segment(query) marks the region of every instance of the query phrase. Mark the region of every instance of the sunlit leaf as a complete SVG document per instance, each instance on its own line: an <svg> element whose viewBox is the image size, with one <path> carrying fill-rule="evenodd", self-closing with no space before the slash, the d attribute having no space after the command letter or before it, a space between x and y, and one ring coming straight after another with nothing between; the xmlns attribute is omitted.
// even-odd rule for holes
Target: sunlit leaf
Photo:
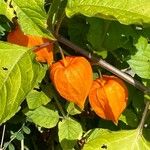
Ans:
<svg viewBox="0 0 150 150"><path fill-rule="evenodd" d="M12 20L12 19L15 15L14 16L14 11L11 7L10 9L9 2L11 1L5 2L4 0L0 0L0 15L4 15L5 16L10 20Z"/></svg>
<svg viewBox="0 0 150 150"><path fill-rule="evenodd" d="M28 1L13 0L12 4L17 14L18 19L20 26L21 24L21 29L22 29L24 33L31 35L39 36L41 37L45 37L50 39L54 39L54 38L50 32L46 29L47 27L47 17L46 13L44 9L44 1L42 0L30 0L30 2Z"/></svg>
<svg viewBox="0 0 150 150"><path fill-rule="evenodd" d="M67 105L67 110L68 114L73 115L80 114L82 112L79 107L78 107L73 103L72 102Z"/></svg>
<svg viewBox="0 0 150 150"><path fill-rule="evenodd" d="M43 72L43 67L39 63L35 62L35 57L31 49L26 48L2 42L0 42L0 111L0 124L11 118L19 109L19 107L22 102L25 98L26 96L38 82L38 75L42 70Z"/></svg>
<svg viewBox="0 0 150 150"><path fill-rule="evenodd" d="M116 150L123 150L121 149L128 150L149 150L150 144L150 139L149 130L145 130L142 135L138 129L134 130L130 130L114 131L99 129L95 129L88 138L86 143L83 148L83 150L101 150L105 149Z"/></svg>
<svg viewBox="0 0 150 150"><path fill-rule="evenodd" d="M130 60L128 62L130 66L136 74L142 78L149 79L150 79L150 43L149 45L147 39L143 38L145 37L140 37L138 41L135 46L136 46L137 52L133 55L132 55Z"/></svg>
<svg viewBox="0 0 150 150"><path fill-rule="evenodd" d="M150 23L150 1L148 0L142 0L144 1L138 0L125 0L127 1L122 0L118 1L108 0L69 0L68 3L66 11L67 15L70 17L76 14L80 14L79 13L89 17L98 17L106 19L117 20L122 23L125 24L129 24L138 23L136 24Z"/></svg>
<svg viewBox="0 0 150 150"><path fill-rule="evenodd" d="M27 96L26 100L27 100L28 105L29 109L34 109L42 105L46 105L49 101L50 102L51 99L42 91L32 90Z"/></svg>
<svg viewBox="0 0 150 150"><path fill-rule="evenodd" d="M48 128L52 128L52 127L56 126L57 123L59 119L59 116L57 111L51 110L43 106L41 106L39 107L34 110L30 110L24 114L31 120L31 121L38 125L42 127Z"/></svg>
<svg viewBox="0 0 150 150"><path fill-rule="evenodd" d="M58 126L59 132L58 131L59 139L59 140L63 149L66 150L71 150L74 146L78 138L79 139L80 139L82 134L82 128L80 124L76 121L70 118L66 118L61 121L63 122L59 122Z"/></svg>

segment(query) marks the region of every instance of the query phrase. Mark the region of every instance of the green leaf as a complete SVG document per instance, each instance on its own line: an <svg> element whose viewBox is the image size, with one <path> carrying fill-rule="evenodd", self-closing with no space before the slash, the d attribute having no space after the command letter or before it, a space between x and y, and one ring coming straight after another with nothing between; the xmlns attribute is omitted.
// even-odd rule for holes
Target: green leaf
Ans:
<svg viewBox="0 0 150 150"><path fill-rule="evenodd" d="M138 41L135 46L136 46L137 52L133 55L132 55L130 60L128 62L130 66L136 74L142 78L149 79L150 79L150 43L149 45L147 39L143 38L145 37L140 37Z"/></svg>
<svg viewBox="0 0 150 150"><path fill-rule="evenodd" d="M82 128L80 124L76 121L70 118L66 118L61 121L63 122L59 122L58 127L59 142L60 142L63 149L64 150L69 150L73 149L74 146L76 142L76 140L81 138L83 130L82 132Z"/></svg>
<svg viewBox="0 0 150 150"><path fill-rule="evenodd" d="M30 128L26 127L28 126L23 126L22 130L25 132L23 133L30 134L31 132Z"/></svg>
<svg viewBox="0 0 150 150"><path fill-rule="evenodd" d="M129 43L130 36L131 36L135 38L138 36L131 26L129 26L123 25L117 22L113 21L104 20L99 18L87 18L87 21L89 24L90 25L89 30L87 34L87 38L96 52L102 52L108 50L113 50L117 49L121 47L121 48L125 47L126 49L127 45L129 47L133 47L131 42L130 46Z"/></svg>
<svg viewBox="0 0 150 150"><path fill-rule="evenodd" d="M82 112L79 107L77 107L74 103L70 102L67 107L67 110L68 114L73 115L80 114Z"/></svg>
<svg viewBox="0 0 150 150"><path fill-rule="evenodd" d="M144 99L144 95L142 91L139 90L132 86L128 86L129 96L128 101L132 103L132 108L133 106L134 110L136 113L137 114L140 116L142 113L144 109L145 105Z"/></svg>
<svg viewBox="0 0 150 150"><path fill-rule="evenodd" d="M22 29L24 33L31 35L33 35L47 38L51 39L55 39L54 38L50 32L46 29L47 27L47 17L46 13L44 9L44 1L42 0L30 0L30 2L26 1L14 0L12 2L12 4L17 14L19 24L21 25L21 29Z"/></svg>
<svg viewBox="0 0 150 150"><path fill-rule="evenodd" d="M23 133L19 131L17 132L15 132L11 131L11 135L12 134L10 138L12 141L12 139L16 139L22 141L20 140L24 139L24 137Z"/></svg>
<svg viewBox="0 0 150 150"><path fill-rule="evenodd" d="M11 150L15 150L15 148L13 144L11 142L8 146L8 149Z"/></svg>
<svg viewBox="0 0 150 150"><path fill-rule="evenodd" d="M16 135L16 139L20 141L25 138L24 137L24 136L22 132L17 132Z"/></svg>
<svg viewBox="0 0 150 150"><path fill-rule="evenodd" d="M118 20L120 23L125 24L132 24L136 23L137 24L150 23L150 1L148 0L142 0L144 1L138 0L125 0L127 1L122 0L118 1L108 0L69 0L68 3L66 10L66 13L68 17L70 17L74 15L79 13L89 17L98 17L106 19L114 20Z"/></svg>
<svg viewBox="0 0 150 150"><path fill-rule="evenodd" d="M50 6L48 13L48 22L49 28L53 29L54 31L54 26L57 20L57 15L58 11L61 1L62 0L53 0Z"/></svg>
<svg viewBox="0 0 150 150"><path fill-rule="evenodd" d="M12 19L15 15L14 16L14 11L11 7L10 9L9 3L10 1L7 2L7 4L4 0L0 0L0 7L1 5L0 10L0 15L4 15L5 16L10 20L12 20Z"/></svg>
<svg viewBox="0 0 150 150"><path fill-rule="evenodd" d="M130 109L126 109L122 114L119 119L120 120L124 122L125 124L134 128L136 128L138 125L138 119L135 113Z"/></svg>
<svg viewBox="0 0 150 150"><path fill-rule="evenodd" d="M149 150L150 148L150 144L149 140L150 140L149 130L147 130L143 131L143 134L140 134L140 132L138 129L134 130L130 130L114 131L99 129L94 129L91 134L88 138L86 143L83 148L83 150L101 150L105 149L116 150Z"/></svg>
<svg viewBox="0 0 150 150"><path fill-rule="evenodd" d="M38 81L38 73L42 71L43 69L42 65L38 64L40 63L35 62L35 56L32 52L31 49L3 42L0 42L0 111L0 124L3 123L12 117L19 109L19 107L22 102L25 98L27 94L31 91Z"/></svg>
<svg viewBox="0 0 150 150"><path fill-rule="evenodd" d="M50 102L51 99L42 91L32 90L27 96L26 98L29 109L34 109L42 105L46 105L49 101Z"/></svg>
<svg viewBox="0 0 150 150"><path fill-rule="evenodd" d="M24 114L28 117L28 118L32 120L32 122L33 122L38 125L42 127L48 128L52 128L52 127L56 126L57 122L58 122L59 118L58 112L56 111L51 110L43 106L41 106L32 111L30 110Z"/></svg>
<svg viewBox="0 0 150 150"><path fill-rule="evenodd" d="M77 16L78 17L74 17L70 19L68 19L68 34L70 38L71 41L80 46L84 48L88 48L86 47L87 41L85 34L86 35L88 31L88 23L87 25L85 17Z"/></svg>

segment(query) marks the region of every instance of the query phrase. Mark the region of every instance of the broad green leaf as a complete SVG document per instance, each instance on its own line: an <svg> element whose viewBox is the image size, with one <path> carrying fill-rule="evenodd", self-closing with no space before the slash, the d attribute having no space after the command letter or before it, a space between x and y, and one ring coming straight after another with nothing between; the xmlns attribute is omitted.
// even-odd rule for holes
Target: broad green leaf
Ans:
<svg viewBox="0 0 150 150"><path fill-rule="evenodd" d="M39 107L34 110L30 110L24 114L32 121L32 122L42 127L48 128L52 128L52 127L56 126L57 122L58 122L59 118L58 112L56 111L51 110L43 106L41 106Z"/></svg>
<svg viewBox="0 0 150 150"><path fill-rule="evenodd" d="M130 60L128 62L130 66L135 73L142 78L149 79L150 79L150 43L149 45L147 39L143 38L145 37L140 37L138 41L135 46L136 46L137 52L133 55L132 55Z"/></svg>
<svg viewBox="0 0 150 150"><path fill-rule="evenodd" d="M68 114L73 115L80 114L82 112L79 107L77 107L74 103L70 102L67 106L67 110Z"/></svg>
<svg viewBox="0 0 150 150"><path fill-rule="evenodd" d="M32 90L27 96L26 98L29 109L34 109L42 105L46 105L49 101L50 102L51 99L42 91Z"/></svg>
<svg viewBox="0 0 150 150"><path fill-rule="evenodd" d="M14 16L14 11L11 7L10 9L9 2L11 1L5 2L4 0L0 0L0 15L4 15L5 16L10 20L12 20L12 19L15 15Z"/></svg>
<svg viewBox="0 0 150 150"><path fill-rule="evenodd" d="M114 20L118 20L120 23L125 24L132 24L136 23L137 24L150 23L150 1L148 0L142 0L144 1L138 0L125 0L127 1L121 0L117 1L109 0L69 0L68 3L66 10L66 13L68 17L70 17L76 14L80 14L79 13L89 17L98 17L106 19Z"/></svg>
<svg viewBox="0 0 150 150"><path fill-rule="evenodd" d="M70 118L66 118L61 121L63 122L59 122L58 127L59 142L60 142L63 149L64 150L69 150L73 149L74 146L77 140L81 138L82 134L83 130L82 132L82 128L81 126L78 122Z"/></svg>
<svg viewBox="0 0 150 150"><path fill-rule="evenodd" d="M19 107L22 102L25 98L27 94L31 91L38 81L38 75L42 70L43 72L43 67L39 63L35 62L35 55L33 54L31 49L3 42L0 42L0 124L6 121L12 117L19 109Z"/></svg>
<svg viewBox="0 0 150 150"><path fill-rule="evenodd" d="M114 131L99 129L95 129L88 138L86 144L84 145L83 150L101 150L105 149L112 150L149 150L150 148L150 141L149 143L150 137L150 133L149 135L150 130L145 130L142 135L138 129L134 130L130 130Z"/></svg>
<svg viewBox="0 0 150 150"><path fill-rule="evenodd" d="M44 37L51 39L55 39L54 38L50 32L46 29L47 27L47 17L46 13L44 9L44 0L32 0L28 1L12 0L12 4L17 14L18 19L20 26L21 24L21 29L22 29L24 33L37 36Z"/></svg>
<svg viewBox="0 0 150 150"><path fill-rule="evenodd" d="M90 25L89 30L87 34L87 38L96 52L100 52L108 50L114 50L120 48L129 48L133 47L132 42L130 45L130 38L131 36L135 38L138 36L131 26L129 26L123 25L117 22L113 21L104 20L99 18L87 18L87 21L89 24Z"/></svg>
<svg viewBox="0 0 150 150"><path fill-rule="evenodd" d="M42 64L43 68L43 69L38 75L38 82L36 86L39 87L39 85L42 81L46 74L46 72L49 68L47 64Z"/></svg>
<svg viewBox="0 0 150 150"><path fill-rule="evenodd" d="M130 109L126 109L122 114L119 119L120 120L122 121L127 125L131 127L136 128L138 125L138 119L135 113Z"/></svg>

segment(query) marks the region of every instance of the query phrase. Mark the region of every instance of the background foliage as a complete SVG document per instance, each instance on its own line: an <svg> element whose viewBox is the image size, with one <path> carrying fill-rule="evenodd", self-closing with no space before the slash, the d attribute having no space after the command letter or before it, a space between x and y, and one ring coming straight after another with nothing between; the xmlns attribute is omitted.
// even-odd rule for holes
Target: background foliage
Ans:
<svg viewBox="0 0 150 150"><path fill-rule="evenodd" d="M104 58L107 62L136 79L142 83L149 87L150 69L150 0L122 0L118 1L108 0L35 0L26 1L16 0L8 1L0 0L0 84L0 134L6 126L4 145L2 141L1 147L12 150L14 149L19 150L23 147L27 150L55 149L57 150L61 149L68 150L74 149L93 150L103 149L118 150L123 148L126 150L150 150L150 118L148 115L145 121L140 124L146 101L144 97L144 93L131 85L127 84L129 92L129 99L128 106L119 119L117 126L110 121L107 121L100 118L92 111L87 101L84 111L82 111L75 105L64 100L57 92L51 83L49 76L48 65L35 62L35 56L31 49L13 44L8 43L6 39L8 34L14 27L14 17L17 17L20 26L24 33L47 38L51 40L57 41L57 34L59 28L59 34L68 39L82 48L86 49L86 51L96 55L100 58ZM81 55L71 49L66 45L60 43L56 43L54 51L56 61L61 58L58 45L63 48L65 55ZM94 78L97 78L100 70L101 74L112 74L94 63L93 68Z"/></svg>

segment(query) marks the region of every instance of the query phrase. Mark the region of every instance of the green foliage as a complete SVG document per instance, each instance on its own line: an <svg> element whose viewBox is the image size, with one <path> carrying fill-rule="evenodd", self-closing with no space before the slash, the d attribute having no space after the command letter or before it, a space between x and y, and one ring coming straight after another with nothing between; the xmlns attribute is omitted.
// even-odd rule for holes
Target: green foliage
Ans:
<svg viewBox="0 0 150 150"><path fill-rule="evenodd" d="M135 45L137 49L137 52L133 55L132 55L130 60L128 62L130 66L136 74L142 78L149 79L150 79L150 61L149 63L150 59L150 44L148 44L148 42L145 38L141 37L140 37L138 41Z"/></svg>
<svg viewBox="0 0 150 150"><path fill-rule="evenodd" d="M101 19L97 18L88 18L87 20L90 26L89 31L87 35L87 38L88 40L92 45L94 49L94 50L98 51L107 50L113 50L117 49L121 47L123 48L130 47L130 48L132 47L132 43L130 43L130 36L136 38L137 34L136 33L131 26L129 26L123 25L117 22L114 22Z"/></svg>
<svg viewBox="0 0 150 150"><path fill-rule="evenodd" d="M15 146L14 148L13 144L10 143L8 147L9 150L15 150Z"/></svg>
<svg viewBox="0 0 150 150"><path fill-rule="evenodd" d="M137 24L150 23L150 6L149 8L150 3L149 0L139 1L141 0L125 0L127 1L122 0L118 1L108 0L107 1L101 0L80 0L82 1L76 0L69 0L68 3L66 10L67 16L70 17L76 14L80 13L86 16L91 17L98 17L106 19L114 20L118 20L120 23L125 24L131 24L135 23Z"/></svg>
<svg viewBox="0 0 150 150"><path fill-rule="evenodd" d="M106 60L110 68L111 65L128 74L140 82L143 82L148 89L150 85L150 30L150 4L149 0L142 1L138 0L115 1L111 0L45 0L32 0L28 1L14 0L11 1L7 0L0 0L0 85L0 125L6 123L6 129L4 141L1 148L12 150L28 149L39 150L37 149L78 150L98 150L102 149L119 150L150 150L150 115L141 123L143 113L145 106L145 94L149 97L149 93L145 93L136 89L135 86L127 85L129 93L128 103L126 108L119 118L118 125L114 124L110 121L98 117L93 111L89 104L88 97L83 111L81 110L73 103L68 102L59 95L52 83L50 77L50 70L51 66L43 63L38 63L35 59L35 55L32 48L31 49L12 44L7 43L7 35L12 29L18 23L25 34L39 36L53 40L54 50L53 48L54 58L54 63L62 57L58 48L60 46L66 55L81 55L70 49L75 46L71 44L61 44L57 35L58 34L66 38L79 46L89 52L89 58L93 71L93 80L99 77L103 74L112 74L107 71L91 60L91 53Z"/></svg>
<svg viewBox="0 0 150 150"><path fill-rule="evenodd" d="M120 150L118 149L127 150L138 150L136 149L144 150L148 150L150 146L150 143L147 141L146 140L149 136L148 132L150 131L148 130L144 131L144 135L141 135L140 130L138 129L134 130L130 130L126 131L127 130L117 131L113 131L101 129L94 129L91 133L87 140L85 145L84 146L83 150L98 150L103 149Z"/></svg>
<svg viewBox="0 0 150 150"><path fill-rule="evenodd" d="M22 130L25 132L23 133L30 134L31 132L30 128L26 127L28 126L23 126Z"/></svg>
<svg viewBox="0 0 150 150"><path fill-rule="evenodd" d="M42 91L33 90L27 95L26 99L28 104L29 109L33 109L37 108L42 105L46 105L49 101L50 103L50 98Z"/></svg>
<svg viewBox="0 0 150 150"><path fill-rule="evenodd" d="M82 131L83 133L81 125L76 121L70 118L64 118L60 123L59 121L58 127L59 131L58 132L59 137L59 141L63 149L64 150L69 150L73 149L73 148L75 144L77 139L80 139L82 135Z"/></svg>
<svg viewBox="0 0 150 150"><path fill-rule="evenodd" d="M30 49L11 44L6 43L4 42L0 42L0 100L1 98L0 105L0 125L9 119L20 109L20 105L26 96L38 82L38 75L43 69L43 68L40 64L35 62L35 57L31 50Z"/></svg>
<svg viewBox="0 0 150 150"><path fill-rule="evenodd" d="M21 26L22 29L24 33L32 35L34 35L42 37L46 37L51 39L55 39L54 38L50 32L46 29L47 27L46 20L47 22L47 17L46 13L44 9L44 1L42 0L30 0L30 2L23 2L19 0L13 0L12 3L12 4L14 8L17 13L18 21Z"/></svg>
<svg viewBox="0 0 150 150"><path fill-rule="evenodd" d="M123 111L123 113L119 119L120 120L122 121L127 125L131 127L136 128L138 125L138 119L135 113L130 109L126 109L124 113Z"/></svg>
<svg viewBox="0 0 150 150"><path fill-rule="evenodd" d="M0 2L1 9L0 7L0 15L4 15L5 16L10 20L12 20L13 17L15 17L13 8L11 8L9 7L10 3L10 1L6 2L2 0Z"/></svg>
<svg viewBox="0 0 150 150"><path fill-rule="evenodd" d="M24 114L29 118L29 119L37 125L42 127L49 128L55 127L59 119L59 117L58 112L50 109L43 106L41 106L33 110L30 110Z"/></svg>
<svg viewBox="0 0 150 150"><path fill-rule="evenodd" d="M87 40L85 35L87 34L88 30L88 25L86 23L86 18L82 16L79 16L72 18L66 21L68 21L68 34L70 38L71 41L80 46L84 48L86 48L86 46Z"/></svg>
<svg viewBox="0 0 150 150"><path fill-rule="evenodd" d="M67 106L67 110L68 114L73 115L80 114L81 112L80 108L79 108L73 103L69 103Z"/></svg>

